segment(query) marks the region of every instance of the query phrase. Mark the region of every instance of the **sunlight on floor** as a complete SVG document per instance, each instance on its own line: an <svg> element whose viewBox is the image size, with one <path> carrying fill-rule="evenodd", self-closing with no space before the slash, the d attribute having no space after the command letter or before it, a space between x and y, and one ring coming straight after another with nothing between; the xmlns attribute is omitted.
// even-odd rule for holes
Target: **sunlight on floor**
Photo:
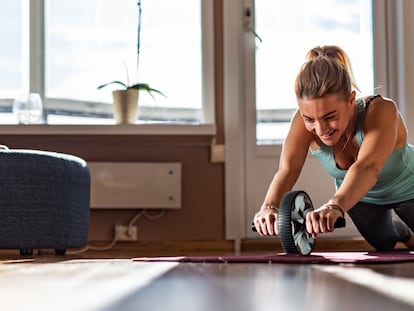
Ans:
<svg viewBox="0 0 414 311"><path fill-rule="evenodd" d="M367 287L390 298L395 299L410 305L414 306L414 282L412 278L397 277L383 274L367 268L358 268L342 265L344 266L314 266L315 268L334 275L347 281Z"/></svg>
<svg viewBox="0 0 414 311"><path fill-rule="evenodd" d="M0 304L0 309L9 311L16 310L72 310L98 310L111 305L131 293L145 286L177 265L177 263L137 263L130 260L70 260L61 262L43 263L12 261L0 263L0 290L2 298Z"/></svg>

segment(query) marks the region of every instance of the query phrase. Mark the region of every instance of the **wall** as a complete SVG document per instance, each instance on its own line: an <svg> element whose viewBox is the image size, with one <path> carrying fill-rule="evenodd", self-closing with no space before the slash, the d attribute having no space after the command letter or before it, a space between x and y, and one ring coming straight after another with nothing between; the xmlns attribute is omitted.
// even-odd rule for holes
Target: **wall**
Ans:
<svg viewBox="0 0 414 311"><path fill-rule="evenodd" d="M127 136L93 135L67 135L63 136L55 135L2 135L1 143L16 149L36 149L67 153L79 156L87 161L142 162L158 162L169 161L182 163L182 209L169 211L157 220L153 221L141 218L137 223L139 240L209 240L224 239L224 163L215 164L210 162L210 152L211 136L141 136L131 135ZM98 210L92 209L91 216L89 240L94 241L102 240L109 241L113 236L113 226L118 221L126 225L140 210ZM158 210L149 212L157 214Z"/></svg>

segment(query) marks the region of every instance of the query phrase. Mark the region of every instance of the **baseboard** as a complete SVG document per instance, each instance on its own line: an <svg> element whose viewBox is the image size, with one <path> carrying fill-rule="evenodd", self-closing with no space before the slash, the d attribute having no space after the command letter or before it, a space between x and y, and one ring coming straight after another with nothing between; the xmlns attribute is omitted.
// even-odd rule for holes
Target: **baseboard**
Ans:
<svg viewBox="0 0 414 311"><path fill-rule="evenodd" d="M278 239L272 239L244 239L240 241L240 245L236 245L235 240L205 240L195 241L191 240L185 241L149 241L127 242L119 242L114 245L109 244L112 242L89 242L89 248L68 250L66 257L75 258L130 258L140 256L175 256L206 255L230 255L238 253L245 254L270 253L277 253L284 252ZM373 249L364 239L317 239L313 252L324 251L372 251ZM0 258L8 258L12 254L14 258L19 256L19 250L0 250ZM42 256L46 257L54 256L54 250L43 250L34 252L34 256ZM400 249L404 248L404 244L398 243L396 248ZM94 247L105 249L106 250L95 250ZM112 247L107 248L108 245Z"/></svg>
<svg viewBox="0 0 414 311"><path fill-rule="evenodd" d="M258 253L266 253L283 252L279 239L244 239L240 241L240 245L237 246L234 240L215 240L161 241L120 242L114 245L115 246L106 252L88 251L85 255L99 256L99 254L104 255L121 256L125 257L142 256L149 256L202 255L228 255L235 254L237 249L241 254ZM374 249L363 239L318 239L315 244L314 251L370 251ZM94 243L101 246L105 245L105 243Z"/></svg>

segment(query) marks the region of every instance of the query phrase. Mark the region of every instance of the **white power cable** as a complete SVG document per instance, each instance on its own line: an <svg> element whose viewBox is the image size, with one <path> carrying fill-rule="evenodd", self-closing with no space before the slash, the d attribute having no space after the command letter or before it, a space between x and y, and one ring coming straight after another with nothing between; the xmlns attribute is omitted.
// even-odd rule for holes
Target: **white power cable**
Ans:
<svg viewBox="0 0 414 311"><path fill-rule="evenodd" d="M137 221L143 216L148 219L151 220L155 220L161 218L165 213L165 209L162 209L161 212L156 215L151 215L145 210L143 210L138 213L133 217L129 223L128 228L128 232L130 233L132 232L132 228ZM115 232L114 235L113 239L108 245L100 247L101 246L96 246L88 245L80 250L70 251L66 252L69 254L77 254L85 252L89 250L102 251L106 251L112 249L115 245L117 241L117 237Z"/></svg>

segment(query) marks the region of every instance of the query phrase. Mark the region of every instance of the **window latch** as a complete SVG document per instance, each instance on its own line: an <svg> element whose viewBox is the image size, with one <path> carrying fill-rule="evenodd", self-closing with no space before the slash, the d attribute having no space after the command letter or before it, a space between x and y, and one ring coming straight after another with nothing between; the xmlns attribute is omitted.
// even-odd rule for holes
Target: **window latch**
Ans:
<svg viewBox="0 0 414 311"><path fill-rule="evenodd" d="M253 17L252 10L250 7L246 7L244 11L244 28L246 32L251 32L255 37L257 39L262 43L262 41L261 37L257 34L255 30Z"/></svg>

